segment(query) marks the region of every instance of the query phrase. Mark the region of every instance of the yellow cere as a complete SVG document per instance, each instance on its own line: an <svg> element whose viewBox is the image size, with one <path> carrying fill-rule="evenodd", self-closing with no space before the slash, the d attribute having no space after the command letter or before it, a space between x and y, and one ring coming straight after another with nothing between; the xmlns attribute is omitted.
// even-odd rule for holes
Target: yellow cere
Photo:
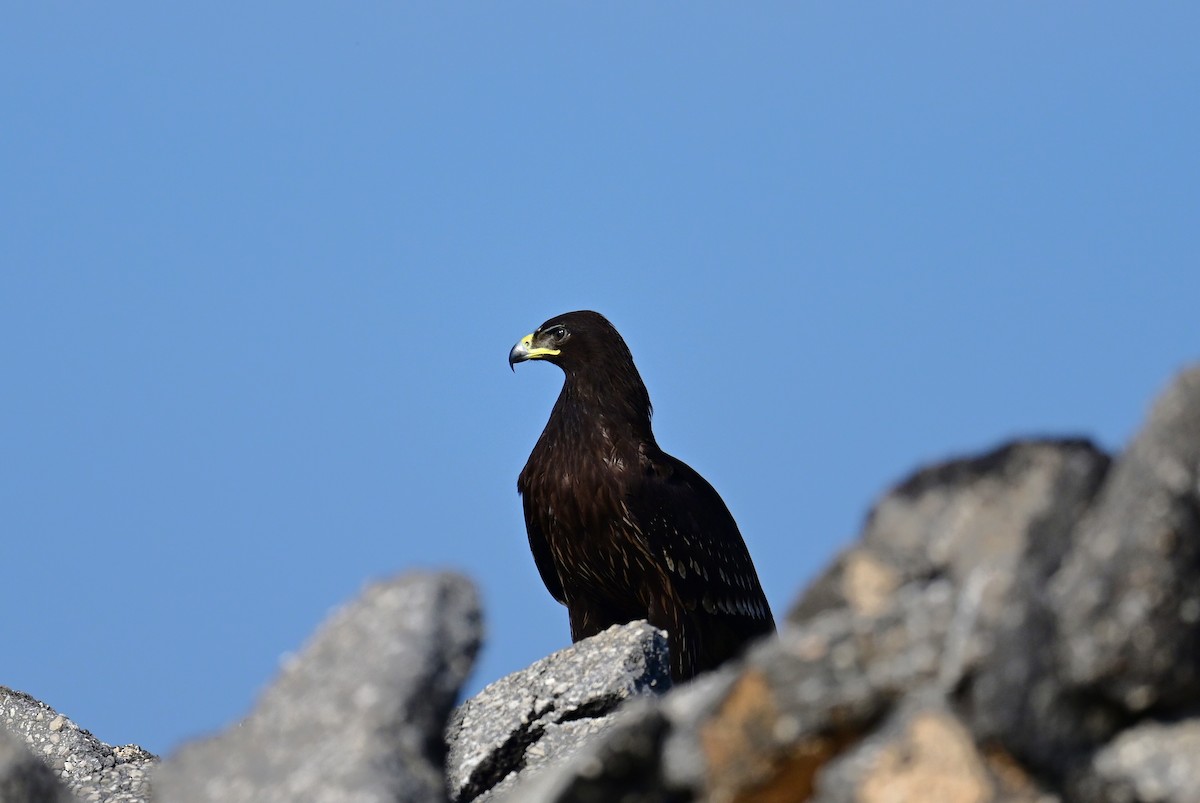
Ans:
<svg viewBox="0 0 1200 803"><path fill-rule="evenodd" d="M527 358L534 358L548 356L556 356L561 353L559 349L553 349L542 347L532 348L533 334L528 334L521 339L521 344L525 346L527 350Z"/></svg>

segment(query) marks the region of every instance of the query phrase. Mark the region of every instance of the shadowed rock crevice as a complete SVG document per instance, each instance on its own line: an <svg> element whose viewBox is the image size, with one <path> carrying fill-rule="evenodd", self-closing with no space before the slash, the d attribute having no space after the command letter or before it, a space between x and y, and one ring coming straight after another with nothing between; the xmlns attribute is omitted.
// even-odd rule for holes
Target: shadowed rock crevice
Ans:
<svg viewBox="0 0 1200 803"><path fill-rule="evenodd" d="M671 728L670 719L658 707L647 705L645 701L633 701L625 711L617 715L611 728L598 738L554 766L553 771L543 771L506 790L509 794L500 798L507 801L569 800L578 803L607 803L612 800L627 803L681 803L695 799L690 790L673 784L663 776L661 767L664 744Z"/></svg>
<svg viewBox="0 0 1200 803"><path fill-rule="evenodd" d="M619 704L627 698L613 694L601 697L587 702L564 714L558 719L559 724L589 719L603 718L613 713Z"/></svg>
<svg viewBox="0 0 1200 803"><path fill-rule="evenodd" d="M531 722L526 726L516 728L505 742L499 746L472 771L468 780L458 791L456 800L467 802L472 801L498 784L508 775L521 772L526 767L526 750L541 738L547 728L544 722Z"/></svg>

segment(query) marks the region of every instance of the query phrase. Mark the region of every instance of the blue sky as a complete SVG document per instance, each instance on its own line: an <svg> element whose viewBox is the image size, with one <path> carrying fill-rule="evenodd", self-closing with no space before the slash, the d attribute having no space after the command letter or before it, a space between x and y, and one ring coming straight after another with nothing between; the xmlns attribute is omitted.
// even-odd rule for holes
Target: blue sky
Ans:
<svg viewBox="0 0 1200 803"><path fill-rule="evenodd" d="M330 610L373 579L415 567L458 568L482 587L489 635L472 690L569 643L566 614L542 588L528 551L514 481L547 418L562 378L550 365L506 366L510 345L552 314L583 307L603 311L625 335L653 397L659 443L710 479L738 519L777 615L856 532L873 498L916 466L1027 434L1084 434L1115 450L1128 439L1171 374L1199 355L1200 13L1195 4L759 4L252 4L48 4L9 5L0 15L0 367L0 522L4 531L0 682L35 694L109 742L136 742L159 752L233 721Z"/></svg>

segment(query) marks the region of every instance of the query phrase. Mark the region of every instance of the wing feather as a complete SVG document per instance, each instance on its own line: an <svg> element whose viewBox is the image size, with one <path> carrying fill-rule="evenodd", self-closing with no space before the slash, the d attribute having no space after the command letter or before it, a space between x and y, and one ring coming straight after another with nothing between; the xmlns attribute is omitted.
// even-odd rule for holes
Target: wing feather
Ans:
<svg viewBox="0 0 1200 803"><path fill-rule="evenodd" d="M659 556L681 610L674 613L679 632L688 631L698 669L709 668L736 653L748 640L775 631L773 617L747 549L733 517L715 489L686 463L661 452L643 459L641 475L630 489L628 504L640 524L651 552Z"/></svg>
<svg viewBox="0 0 1200 803"><path fill-rule="evenodd" d="M540 524L539 519L532 508L531 494L523 492L522 497L523 510L530 548L538 571L545 586L554 599L563 604L567 603L562 583L554 561L550 546Z"/></svg>

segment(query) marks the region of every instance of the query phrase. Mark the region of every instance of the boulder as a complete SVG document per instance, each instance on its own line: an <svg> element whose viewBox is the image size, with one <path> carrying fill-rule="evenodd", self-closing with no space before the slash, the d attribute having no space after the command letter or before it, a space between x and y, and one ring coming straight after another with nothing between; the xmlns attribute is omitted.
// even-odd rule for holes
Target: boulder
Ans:
<svg viewBox="0 0 1200 803"><path fill-rule="evenodd" d="M155 756L135 745L113 746L106 744L51 707L23 693L0 686L0 736L6 732L14 738L5 740L5 765L13 781L0 781L0 789L43 789L36 794L47 794L41 785L43 776L21 756L19 749L25 749L27 756L41 762L53 780L80 800L108 803L144 803L150 796L148 771L157 760ZM0 801L20 801L24 799L14 791L11 798L0 793Z"/></svg>
<svg viewBox="0 0 1200 803"><path fill-rule="evenodd" d="M904 585L943 578L978 597L978 612L988 623L1002 618L1007 589L1016 581L1016 570L1028 556L1055 569L1067 548L1070 531L1090 502L1109 465L1108 457L1087 441L1079 439L1016 440L976 457L950 460L918 471L889 491L873 506L859 540L804 592L788 614L791 622L802 622L815 614L842 607L867 617L887 608L893 593Z"/></svg>
<svg viewBox="0 0 1200 803"><path fill-rule="evenodd" d="M1064 678L1085 693L1102 695L1135 715L1154 707L1186 705L1200 698L1200 369L1199 365L1179 375L1154 406L1148 421L1110 473L1050 587L1050 600L1057 617L1058 631L1065 637L1056 644L1056 655Z"/></svg>
<svg viewBox="0 0 1200 803"><path fill-rule="evenodd" d="M666 634L641 621L611 628L560 651L490 685L456 710L447 729L448 756L447 775L451 801L466 803L490 792L489 797L500 795L552 764L562 762L577 750L585 740L612 727L614 710L628 699L665 692L671 686Z"/></svg>
<svg viewBox="0 0 1200 803"><path fill-rule="evenodd" d="M1070 439L1016 441L974 458L953 460L918 471L883 497L870 514L862 536L802 597L789 616L800 623L823 609L847 610L864 618L896 606L896 591L940 579L951 584L956 615L942 654L941 688L954 695L958 715L981 744L992 744L1042 772L1064 779L1087 757L1089 750L1119 728L1124 718L1105 702L1069 689L1056 671L1055 651L1061 637L1043 591L1074 543L1077 524L1091 506L1109 470L1110 459L1086 440Z"/></svg>
<svg viewBox="0 0 1200 803"><path fill-rule="evenodd" d="M1194 803L1200 796L1200 719L1192 718L1173 722L1146 721L1123 732L1097 752L1092 763L1092 774L1077 791L1077 797L1105 803Z"/></svg>
<svg viewBox="0 0 1200 803"><path fill-rule="evenodd" d="M481 618L476 591L465 578L447 574L411 574L368 587L359 598L334 615L271 685L246 720L212 738L186 746L162 763L153 776L155 798L162 803L328 801L367 803L444 800L444 726L455 697L470 668L481 639Z"/></svg>

